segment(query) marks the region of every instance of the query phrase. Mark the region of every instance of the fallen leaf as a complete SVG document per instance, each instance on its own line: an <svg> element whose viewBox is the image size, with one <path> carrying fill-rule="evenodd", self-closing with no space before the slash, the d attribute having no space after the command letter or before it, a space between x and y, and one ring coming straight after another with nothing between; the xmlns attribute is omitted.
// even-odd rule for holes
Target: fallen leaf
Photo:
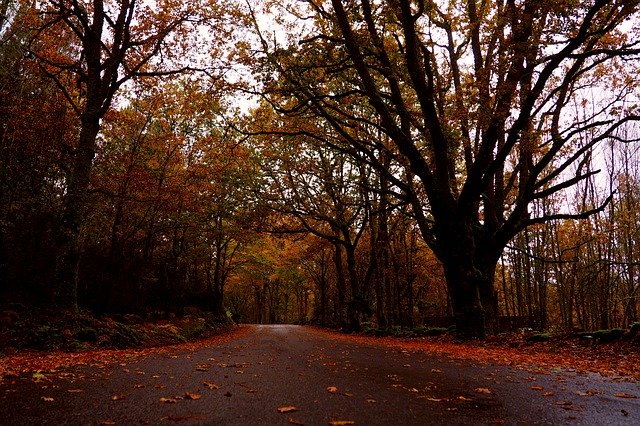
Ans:
<svg viewBox="0 0 640 426"><path fill-rule="evenodd" d="M356 424L355 421L349 420L331 420L329 423L330 426L341 426L354 425Z"/></svg>
<svg viewBox="0 0 640 426"><path fill-rule="evenodd" d="M598 394L598 391L591 389L590 389L586 391L576 391L576 394L580 396L593 396Z"/></svg>
<svg viewBox="0 0 640 426"><path fill-rule="evenodd" d="M543 392L542 395L546 397L553 396L555 395L555 392L551 391L546 391L548 392Z"/></svg>
<svg viewBox="0 0 640 426"><path fill-rule="evenodd" d="M134 389L138 389L143 388L146 386L142 384L135 384L134 387Z"/></svg>
<svg viewBox="0 0 640 426"><path fill-rule="evenodd" d="M538 391L544 390L544 387L542 386L531 386L530 389L535 390L540 390Z"/></svg>
<svg viewBox="0 0 640 426"><path fill-rule="evenodd" d="M458 396L457 399L464 402L472 401L472 399L470 398L468 398L464 396Z"/></svg>
<svg viewBox="0 0 640 426"><path fill-rule="evenodd" d="M109 426L116 425L116 423L114 421L110 420L105 420L100 423L100 426Z"/></svg>
<svg viewBox="0 0 640 426"><path fill-rule="evenodd" d="M475 391L476 393L485 394L491 394L492 392L487 388L476 388Z"/></svg>
<svg viewBox="0 0 640 426"><path fill-rule="evenodd" d="M376 400L374 399L367 399L366 402L369 403L376 403Z"/></svg>
<svg viewBox="0 0 640 426"><path fill-rule="evenodd" d="M636 395L625 393L615 393L614 396L620 398L636 399L637 397Z"/></svg>
<svg viewBox="0 0 640 426"><path fill-rule="evenodd" d="M305 423L296 420L292 418L289 418L288 420L289 424L301 426L305 425L303 424Z"/></svg>
<svg viewBox="0 0 640 426"><path fill-rule="evenodd" d="M46 402L53 402L54 400L54 398L50 397L42 397L41 399Z"/></svg>
<svg viewBox="0 0 640 426"><path fill-rule="evenodd" d="M294 406L283 406L278 408L277 409L278 413L286 413L298 411L298 409Z"/></svg>
<svg viewBox="0 0 640 426"><path fill-rule="evenodd" d="M431 373L443 373L443 371L439 369L431 369Z"/></svg>
<svg viewBox="0 0 640 426"><path fill-rule="evenodd" d="M558 405L562 408L566 410L574 410L573 403L570 401L562 401L555 404Z"/></svg>
<svg viewBox="0 0 640 426"><path fill-rule="evenodd" d="M202 382L207 388L215 390L215 389L219 389L219 385L218 385L214 383L203 381L205 382Z"/></svg>
<svg viewBox="0 0 640 426"><path fill-rule="evenodd" d="M117 401L122 400L126 398L126 396L125 394L121 394L119 395L115 395L111 397L112 402L113 401Z"/></svg>
<svg viewBox="0 0 640 426"><path fill-rule="evenodd" d="M40 372L35 372L32 374L32 378L35 383L38 383L44 381L51 381L45 375Z"/></svg>
<svg viewBox="0 0 640 426"><path fill-rule="evenodd" d="M335 394L338 392L338 388L333 386L330 386L326 388L326 391L330 393Z"/></svg>
<svg viewBox="0 0 640 426"><path fill-rule="evenodd" d="M81 389L70 389L68 390L67 391L67 392L72 393L81 393L84 391Z"/></svg>
<svg viewBox="0 0 640 426"><path fill-rule="evenodd" d="M161 397L160 400L161 403L169 403L173 404L177 402L178 401L174 398L169 398Z"/></svg>
<svg viewBox="0 0 640 426"><path fill-rule="evenodd" d="M186 392L185 395L185 399L190 400L197 400L202 398L202 395L200 394L188 392Z"/></svg>
<svg viewBox="0 0 640 426"><path fill-rule="evenodd" d="M422 399L424 399L428 401L437 402L449 401L448 400L447 398L436 398L430 397L422 396L417 398Z"/></svg>

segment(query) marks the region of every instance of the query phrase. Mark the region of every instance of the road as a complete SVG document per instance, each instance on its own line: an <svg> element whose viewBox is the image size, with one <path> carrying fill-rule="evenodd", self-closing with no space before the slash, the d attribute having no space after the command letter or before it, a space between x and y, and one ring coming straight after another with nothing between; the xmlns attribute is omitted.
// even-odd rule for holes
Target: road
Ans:
<svg viewBox="0 0 640 426"><path fill-rule="evenodd" d="M243 337L220 346L191 351L181 350L156 354L103 368L84 366L71 367L57 373L55 378L28 375L0 385L0 425L74 424L117 425L166 424L204 425L318 425L339 424L374 425L523 425L550 424L591 425L640 424L640 398L640 384L592 375L583 375L559 370L544 374L501 366L476 364L421 352L415 352L332 339L326 334L307 327L281 326L255 326Z"/></svg>

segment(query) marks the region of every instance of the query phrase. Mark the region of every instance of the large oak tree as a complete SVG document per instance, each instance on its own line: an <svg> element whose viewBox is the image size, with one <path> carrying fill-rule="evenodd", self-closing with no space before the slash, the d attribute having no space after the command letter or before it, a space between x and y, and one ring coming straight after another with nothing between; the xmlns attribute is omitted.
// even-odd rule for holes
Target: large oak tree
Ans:
<svg viewBox="0 0 640 426"><path fill-rule="evenodd" d="M384 172L397 195L410 203L422 235L443 264L458 330L466 337L481 337L493 331L498 308L493 281L498 260L509 241L527 226L557 219L581 219L601 210L603 205L587 206L584 210L537 215L528 208L534 201L565 192L597 173L585 165L600 142L620 137L618 130L637 118L633 95L636 90L640 40L637 36L638 1L608 0L545 2L534 0L473 1L375 0L309 0L287 6L291 19L281 21L282 26L293 25L289 39L270 37L254 18L264 59L259 70L262 96L285 116L323 121L335 129L330 133L317 133L304 126L288 126L280 132L314 137Z"/></svg>

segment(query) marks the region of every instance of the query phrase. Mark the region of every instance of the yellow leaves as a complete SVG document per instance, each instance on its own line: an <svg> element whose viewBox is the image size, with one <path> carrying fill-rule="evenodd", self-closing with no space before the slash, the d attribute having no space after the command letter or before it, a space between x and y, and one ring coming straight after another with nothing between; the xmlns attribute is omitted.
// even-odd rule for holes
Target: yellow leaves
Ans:
<svg viewBox="0 0 640 426"><path fill-rule="evenodd" d="M185 399L188 400L198 400L202 398L202 395L200 394L190 392L186 392L185 395Z"/></svg>
<svg viewBox="0 0 640 426"><path fill-rule="evenodd" d="M122 400L126 398L126 394L119 394L111 397L111 400L114 401L118 401Z"/></svg>
<svg viewBox="0 0 640 426"><path fill-rule="evenodd" d="M298 411L297 407L289 405L290 406L282 406L277 408L277 412L282 414L283 413L288 413Z"/></svg>
<svg viewBox="0 0 640 426"><path fill-rule="evenodd" d="M355 421L351 420L331 420L329 423L330 426L340 426L355 425L356 423Z"/></svg>
<svg viewBox="0 0 640 426"><path fill-rule="evenodd" d="M173 404L177 403L177 400L174 398L166 397L162 397L158 400L162 403L169 404Z"/></svg>
<svg viewBox="0 0 640 426"><path fill-rule="evenodd" d="M490 394L492 393L490 389L481 387L475 389L475 392L481 394Z"/></svg>
<svg viewBox="0 0 640 426"><path fill-rule="evenodd" d="M209 389L214 390L219 389L219 385L209 382L205 381L201 383L206 386Z"/></svg>

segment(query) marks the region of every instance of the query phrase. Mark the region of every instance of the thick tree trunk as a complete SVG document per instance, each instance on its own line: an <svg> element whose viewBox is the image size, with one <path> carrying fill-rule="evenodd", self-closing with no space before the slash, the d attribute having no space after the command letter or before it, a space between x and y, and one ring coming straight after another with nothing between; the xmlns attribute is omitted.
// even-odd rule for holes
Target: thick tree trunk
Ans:
<svg viewBox="0 0 640 426"><path fill-rule="evenodd" d="M99 129L99 117L82 118L82 125L79 140L71 170L68 176L67 191L63 210L56 237L56 264L53 301L56 307L78 310L78 297L77 293L78 281L78 272L80 257L79 237L84 220L92 169L96 146L96 139Z"/></svg>
<svg viewBox="0 0 640 426"><path fill-rule="evenodd" d="M453 232L449 231L446 237L448 242L438 254L443 265L454 314L457 332L463 339L483 338L497 331L497 322L498 308L497 295L494 287L497 264L499 258L498 251L492 249L486 240L480 241L480 233L474 233L470 227L456 226Z"/></svg>

